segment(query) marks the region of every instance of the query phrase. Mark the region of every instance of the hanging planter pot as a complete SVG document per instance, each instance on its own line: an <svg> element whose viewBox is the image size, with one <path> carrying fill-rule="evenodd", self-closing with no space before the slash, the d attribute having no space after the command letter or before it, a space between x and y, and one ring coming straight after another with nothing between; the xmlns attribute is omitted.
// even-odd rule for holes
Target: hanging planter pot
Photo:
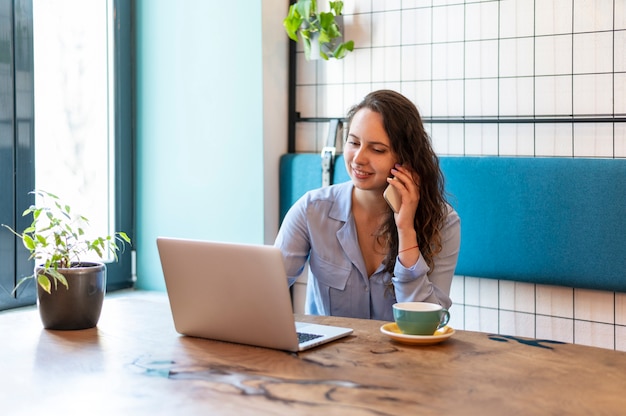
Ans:
<svg viewBox="0 0 626 416"><path fill-rule="evenodd" d="M323 59L327 60L331 57L337 57L340 53L338 49L343 45L343 15L335 16L335 22L338 28L340 35L332 39L328 42L320 42L320 32L313 32L310 42L310 51L307 56L307 60L316 60ZM345 53L341 56L341 57L345 56Z"/></svg>

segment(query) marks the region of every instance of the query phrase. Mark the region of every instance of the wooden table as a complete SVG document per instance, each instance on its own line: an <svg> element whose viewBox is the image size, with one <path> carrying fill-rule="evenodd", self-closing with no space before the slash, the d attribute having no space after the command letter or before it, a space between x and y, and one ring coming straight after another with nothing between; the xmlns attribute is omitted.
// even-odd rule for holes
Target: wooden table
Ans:
<svg viewBox="0 0 626 416"><path fill-rule="evenodd" d="M106 414L110 415L307 414L323 415L492 414L504 415L559 414L623 414L626 410L626 353L596 348L464 331L458 331L444 343L430 346L412 346L393 342L378 330L384 322L330 317L298 316L298 319L354 327L353 336L298 354L180 336L174 330L167 298L163 294L133 292L123 295L107 296L98 328L80 331L51 331L42 329L37 311L33 308L0 313L0 415L60 414Z"/></svg>

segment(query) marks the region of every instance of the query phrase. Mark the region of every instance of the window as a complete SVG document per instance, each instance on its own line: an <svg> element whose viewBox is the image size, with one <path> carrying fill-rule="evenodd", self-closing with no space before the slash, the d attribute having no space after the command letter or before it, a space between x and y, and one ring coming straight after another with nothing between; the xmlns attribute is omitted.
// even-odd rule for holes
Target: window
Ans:
<svg viewBox="0 0 626 416"><path fill-rule="evenodd" d="M58 195L78 212L89 218L93 235L110 234L115 231L125 231L132 237L132 142L131 138L130 7L129 2L120 0L25 0L30 9L24 13L31 36L24 35L24 40L15 35L16 50L26 48L32 71L23 76L18 70L13 77L14 88L19 90L20 77L32 77L31 88L22 95L31 97L31 106L18 102L13 107L34 108L35 117L28 119L30 146L26 157L21 155L18 140L20 118L16 114L11 156L0 155L7 160L12 160L17 169L27 170L30 181L15 182L12 207L0 207L0 214L13 220L6 222L21 231L27 221L19 217L24 208L34 200L27 193L33 189L43 189ZM20 277L30 274L33 265L23 261L26 252L15 243L6 241L6 233L2 233L2 260L18 265L12 271L0 276L3 297ZM107 290L132 286L131 251L120 254L119 263L108 263ZM34 283L15 299L0 300L0 309L34 302ZM3 178L11 174L7 168L0 171ZM0 0L1 4L11 5L11 0ZM15 33L21 30L16 17Z"/></svg>
<svg viewBox="0 0 626 416"><path fill-rule="evenodd" d="M88 217L91 225L86 232L94 237L113 233L115 195L110 190L114 182L114 170L109 164L113 160L114 130L109 126L114 114L110 110L108 97L113 95L112 71L108 68L113 59L108 47L114 43L109 39L109 23L112 17L112 5L105 0L84 1L80 0L33 0L34 39L35 143L35 187L56 194L76 211Z"/></svg>
<svg viewBox="0 0 626 416"><path fill-rule="evenodd" d="M107 98L113 94L108 63L112 61L109 56L109 26L111 11L106 0L83 1L79 0L33 0L34 43L35 141L35 184L37 189L43 189L56 194L76 210L90 219L90 231L94 236L111 234L112 229L111 218L114 218L114 193L109 191L114 179L114 170L109 168L112 155L114 129L109 128L109 120L114 118Z"/></svg>

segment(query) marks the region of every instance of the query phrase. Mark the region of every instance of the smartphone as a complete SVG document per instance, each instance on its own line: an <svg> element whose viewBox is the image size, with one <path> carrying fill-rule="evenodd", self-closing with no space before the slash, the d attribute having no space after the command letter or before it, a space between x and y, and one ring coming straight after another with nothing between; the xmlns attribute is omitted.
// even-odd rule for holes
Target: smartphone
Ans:
<svg viewBox="0 0 626 416"><path fill-rule="evenodd" d="M383 196L386 201L392 209L394 213L398 213L401 205L401 197L399 193L396 188L389 184L385 190Z"/></svg>

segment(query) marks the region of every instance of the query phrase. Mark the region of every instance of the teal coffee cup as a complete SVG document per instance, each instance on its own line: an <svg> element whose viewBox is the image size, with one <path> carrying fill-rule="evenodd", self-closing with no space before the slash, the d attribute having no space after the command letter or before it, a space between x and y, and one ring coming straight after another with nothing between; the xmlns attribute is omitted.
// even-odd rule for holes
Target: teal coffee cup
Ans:
<svg viewBox="0 0 626 416"><path fill-rule="evenodd" d="M398 327L404 334L413 335L433 335L437 329L444 327L448 323L450 316L449 311L440 305L426 302L401 302L393 305L393 313L394 319Z"/></svg>

